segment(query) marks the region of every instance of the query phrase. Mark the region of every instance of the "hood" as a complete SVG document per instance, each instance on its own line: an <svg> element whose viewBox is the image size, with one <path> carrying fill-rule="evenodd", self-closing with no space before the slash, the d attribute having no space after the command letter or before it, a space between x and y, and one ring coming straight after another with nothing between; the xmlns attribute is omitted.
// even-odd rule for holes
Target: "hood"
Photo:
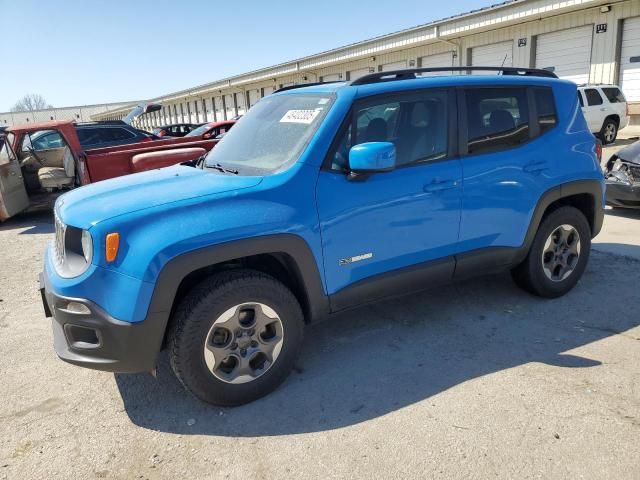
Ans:
<svg viewBox="0 0 640 480"><path fill-rule="evenodd" d="M636 141L636 142L620 150L615 155L622 160L632 163L640 164L640 141Z"/></svg>
<svg viewBox="0 0 640 480"><path fill-rule="evenodd" d="M127 116L123 118L123 122L131 125L134 120L143 115L149 113L158 111L162 109L162 105L158 104L148 103L141 103L132 109Z"/></svg>
<svg viewBox="0 0 640 480"><path fill-rule="evenodd" d="M102 221L122 215L145 209L204 196L239 190L257 185L262 181L262 177L228 175L185 166L175 166L167 168L138 173L99 182L76 189L60 197L56 203L56 211L64 222L79 228L87 229Z"/></svg>

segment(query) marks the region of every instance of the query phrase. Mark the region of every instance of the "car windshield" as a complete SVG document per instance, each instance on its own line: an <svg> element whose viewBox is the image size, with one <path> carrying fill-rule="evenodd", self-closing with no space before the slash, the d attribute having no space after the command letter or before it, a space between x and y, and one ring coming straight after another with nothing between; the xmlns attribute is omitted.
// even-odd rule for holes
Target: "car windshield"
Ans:
<svg viewBox="0 0 640 480"><path fill-rule="evenodd" d="M318 128L333 103L333 99L330 95L302 94L267 96L251 108L248 112L224 137L216 147L207 154L205 166L212 168L220 166L226 169L232 169L246 175L261 175L279 172L289 167L295 162Z"/></svg>
<svg viewBox="0 0 640 480"><path fill-rule="evenodd" d="M206 132L211 127L206 124L204 124L193 130L186 135L187 137L200 136Z"/></svg>

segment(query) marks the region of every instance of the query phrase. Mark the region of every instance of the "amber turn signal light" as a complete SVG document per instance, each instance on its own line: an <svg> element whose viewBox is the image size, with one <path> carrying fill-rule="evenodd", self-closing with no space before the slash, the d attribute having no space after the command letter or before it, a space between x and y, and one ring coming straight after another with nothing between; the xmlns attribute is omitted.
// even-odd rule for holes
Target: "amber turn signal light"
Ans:
<svg viewBox="0 0 640 480"><path fill-rule="evenodd" d="M120 238L119 233L109 233L106 237L105 257L107 262L111 262L115 261L118 253L119 245Z"/></svg>

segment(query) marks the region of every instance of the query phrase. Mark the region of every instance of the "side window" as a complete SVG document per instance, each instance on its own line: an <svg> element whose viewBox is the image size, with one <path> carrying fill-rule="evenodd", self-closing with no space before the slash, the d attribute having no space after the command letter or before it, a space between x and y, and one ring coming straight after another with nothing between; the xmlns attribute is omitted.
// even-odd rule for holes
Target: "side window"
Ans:
<svg viewBox="0 0 640 480"><path fill-rule="evenodd" d="M41 132L37 132L31 136L31 140L33 147L36 151L43 150L60 148L64 146L63 140L59 133L55 131L45 131Z"/></svg>
<svg viewBox="0 0 640 480"><path fill-rule="evenodd" d="M602 91L608 99L610 103L625 103L626 99L623 93L618 88L614 87L602 87Z"/></svg>
<svg viewBox="0 0 640 480"><path fill-rule="evenodd" d="M504 150L517 146L529 140L529 117L527 93L527 89L523 87L513 87L509 88L475 88L466 90L466 99L468 130L468 154L476 154Z"/></svg>
<svg viewBox="0 0 640 480"><path fill-rule="evenodd" d="M595 89L587 89L583 92L585 92L587 103L589 106L593 106L602 105L603 101L601 96L599 92Z"/></svg>
<svg viewBox="0 0 640 480"><path fill-rule="evenodd" d="M135 137L135 135L127 130L123 128L111 128L110 130L109 128L111 135L111 140L114 141L121 141L130 139Z"/></svg>
<svg viewBox="0 0 640 480"><path fill-rule="evenodd" d="M448 139L447 92L433 90L394 97L393 101L382 99L375 101L369 101L356 107L348 126L342 131L331 155L333 170L347 171L349 150L355 145L370 142L390 142L395 144L397 166L404 166L444 158L447 154Z"/></svg>
<svg viewBox="0 0 640 480"><path fill-rule="evenodd" d="M27 152L33 148L31 137L29 133L26 133L23 137L20 148L21 153L22 152Z"/></svg>
<svg viewBox="0 0 640 480"><path fill-rule="evenodd" d="M535 88L533 89L537 113L537 117L540 133L541 135L554 128L557 123L557 117L555 107L555 103L552 88Z"/></svg>
<svg viewBox="0 0 640 480"><path fill-rule="evenodd" d="M577 94L578 100L581 108L584 107L584 103L581 91L579 90L578 89Z"/></svg>

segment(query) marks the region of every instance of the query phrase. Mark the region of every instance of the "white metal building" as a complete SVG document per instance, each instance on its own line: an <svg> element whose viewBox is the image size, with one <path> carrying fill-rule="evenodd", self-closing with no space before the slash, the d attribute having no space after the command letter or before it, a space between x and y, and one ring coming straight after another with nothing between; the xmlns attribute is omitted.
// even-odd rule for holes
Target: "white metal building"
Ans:
<svg viewBox="0 0 640 480"><path fill-rule="evenodd" d="M620 83L631 104L631 112L640 120L640 0L603 1L599 0L512 0L494 6L408 29L270 67L227 78L149 100L163 104L164 108L156 114L143 119L142 129L177 122L200 122L227 119L243 113L261 98L284 86L322 81L341 81L352 80L371 72L420 67L481 65L534 67L552 70L560 77L580 83ZM120 119L127 113L125 108L94 115L94 119Z"/></svg>
<svg viewBox="0 0 640 480"><path fill-rule="evenodd" d="M120 102L113 103L89 105L54 108L29 112L0 112L0 126L10 126L19 124L57 120L74 120L78 122L84 122L91 121L94 116L116 109L127 109L129 110L140 102Z"/></svg>

